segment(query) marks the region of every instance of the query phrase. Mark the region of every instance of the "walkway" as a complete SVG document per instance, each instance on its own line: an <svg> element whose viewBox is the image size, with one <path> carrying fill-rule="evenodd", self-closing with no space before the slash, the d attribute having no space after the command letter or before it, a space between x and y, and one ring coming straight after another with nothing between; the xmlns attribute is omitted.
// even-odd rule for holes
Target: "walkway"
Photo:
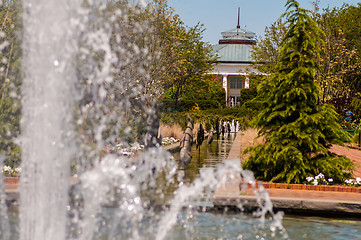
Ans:
<svg viewBox="0 0 361 240"><path fill-rule="evenodd" d="M335 145L333 145L330 150L334 153L341 156L345 156L347 157L355 163L355 167L354 174L355 177L361 177L361 150L354 148L347 147Z"/></svg>

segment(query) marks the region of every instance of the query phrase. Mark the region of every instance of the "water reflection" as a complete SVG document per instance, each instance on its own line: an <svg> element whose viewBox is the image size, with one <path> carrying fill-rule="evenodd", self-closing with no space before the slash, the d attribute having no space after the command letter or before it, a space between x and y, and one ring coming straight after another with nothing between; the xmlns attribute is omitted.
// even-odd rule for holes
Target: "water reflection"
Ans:
<svg viewBox="0 0 361 240"><path fill-rule="evenodd" d="M283 225L287 230L290 239L336 239L361 239L361 225L360 219L335 219L314 217L289 216L284 217Z"/></svg>
<svg viewBox="0 0 361 240"><path fill-rule="evenodd" d="M191 183L198 176L200 171L205 168L215 168L215 166L219 164L223 164L223 160L227 159L228 154L231 148L236 135L236 133L232 133L228 134L225 134L225 136L220 136L218 140L215 135L211 144L207 144L205 140L197 150L195 144L192 145L192 151L191 149L192 158L191 162L184 171L184 183ZM179 152L172 154L178 162L179 159Z"/></svg>

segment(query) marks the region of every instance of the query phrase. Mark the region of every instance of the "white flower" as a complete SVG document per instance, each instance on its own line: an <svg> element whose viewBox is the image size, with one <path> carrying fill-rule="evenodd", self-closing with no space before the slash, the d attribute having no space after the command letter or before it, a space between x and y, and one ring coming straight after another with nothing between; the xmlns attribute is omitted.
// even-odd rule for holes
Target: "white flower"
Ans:
<svg viewBox="0 0 361 240"><path fill-rule="evenodd" d="M164 137L166 138L162 138L162 144L165 145L169 145L177 142L180 140L173 138L175 137L170 137L170 138L168 137Z"/></svg>
<svg viewBox="0 0 361 240"><path fill-rule="evenodd" d="M6 164L3 168L3 172L8 172L9 173L13 172L12 168L10 166L6 166Z"/></svg>
<svg viewBox="0 0 361 240"><path fill-rule="evenodd" d="M132 152L123 151L121 152L123 156L129 156L133 154Z"/></svg>
<svg viewBox="0 0 361 240"><path fill-rule="evenodd" d="M321 173L320 173L315 177L324 178L324 175Z"/></svg>
<svg viewBox="0 0 361 240"><path fill-rule="evenodd" d="M360 177L356 177L356 184L361 185L361 178Z"/></svg>
<svg viewBox="0 0 361 240"><path fill-rule="evenodd" d="M332 177L331 179L330 177L328 180L329 183L332 183L333 181Z"/></svg>
<svg viewBox="0 0 361 240"><path fill-rule="evenodd" d="M318 182L316 178L315 178L313 182L313 185L318 185Z"/></svg>
<svg viewBox="0 0 361 240"><path fill-rule="evenodd" d="M347 184L352 185L353 183L353 179L346 179L345 182Z"/></svg>
<svg viewBox="0 0 361 240"><path fill-rule="evenodd" d="M11 167L6 165L3 167L4 172L5 171L10 171L11 169Z"/></svg>
<svg viewBox="0 0 361 240"><path fill-rule="evenodd" d="M306 178L307 182L311 182L314 178L311 176L307 177Z"/></svg>

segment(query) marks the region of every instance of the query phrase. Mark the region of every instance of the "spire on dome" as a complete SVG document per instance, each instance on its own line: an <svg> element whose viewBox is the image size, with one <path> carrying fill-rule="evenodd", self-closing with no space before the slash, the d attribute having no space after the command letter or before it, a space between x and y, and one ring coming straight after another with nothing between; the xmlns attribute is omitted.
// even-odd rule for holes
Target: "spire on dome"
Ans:
<svg viewBox="0 0 361 240"><path fill-rule="evenodd" d="M236 27L238 29L240 29L240 6L238 9L238 23Z"/></svg>
<svg viewBox="0 0 361 240"><path fill-rule="evenodd" d="M248 44L252 45L256 43L255 37L255 33L245 30L247 29L242 29L240 26L240 7L238 7L238 20L236 28L221 33L223 38L219 40L219 44Z"/></svg>

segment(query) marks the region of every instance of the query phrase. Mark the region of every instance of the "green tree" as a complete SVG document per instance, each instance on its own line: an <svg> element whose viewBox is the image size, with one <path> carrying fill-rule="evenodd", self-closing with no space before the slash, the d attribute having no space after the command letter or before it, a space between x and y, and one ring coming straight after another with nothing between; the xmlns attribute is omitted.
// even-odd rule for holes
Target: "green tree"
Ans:
<svg viewBox="0 0 361 240"><path fill-rule="evenodd" d="M259 111L262 100L258 95L257 93L257 89L260 83L262 82L265 77L262 75L255 74L251 74L248 76L249 80L249 88L244 88L240 90L241 95L240 98L240 102L242 103L242 107L251 109L255 111Z"/></svg>
<svg viewBox="0 0 361 240"><path fill-rule="evenodd" d="M167 0L154 0L149 2L145 8L139 7L128 7L128 1L123 0L109 3L109 8L111 12L115 12L120 9L128 16L125 22L123 13L119 18L119 27L123 33L122 42L132 42L140 49L146 49L146 55L137 54L131 55L131 60L127 60L127 69L131 70L131 76L136 76L138 82L144 86L143 93L150 100L157 99L164 97L163 93L168 92L167 97L171 99L176 106L181 99L187 85L197 81L202 78L204 73L211 69L216 59L209 44L202 41L203 25L199 24L192 27L186 27L177 14L174 14L174 10L167 5ZM138 74L132 65L137 65L141 60L144 64L144 74ZM116 47L121 43L113 43ZM123 48L133 48L127 46Z"/></svg>
<svg viewBox="0 0 361 240"><path fill-rule="evenodd" d="M280 59L279 54L279 47L284 37L286 32L286 28L281 19L279 19L270 26L265 28L264 37L259 40L256 45L252 47L251 55L255 66L260 72L265 73L270 73L275 72L276 66Z"/></svg>
<svg viewBox="0 0 361 240"><path fill-rule="evenodd" d="M178 70L175 74L173 79L168 84L165 88L170 90L170 98L172 99L175 110L178 106L178 104L187 88L187 86L205 78L206 78L205 73L212 69L216 61L216 57L213 53L211 45L202 41L203 25L199 24L195 26L187 29L184 35L182 36L179 47L181 55L181 64Z"/></svg>
<svg viewBox="0 0 361 240"><path fill-rule="evenodd" d="M257 178L268 181L280 181L290 183L299 183L304 182L307 176L322 173L338 182L342 182L346 178L352 175L353 164L350 160L344 157L335 156L328 151L332 143L341 144L342 131L337 119L337 115L332 106L328 105L317 105L319 89L315 76L318 65L317 60L320 50L318 43L322 43L324 34L318 27L308 11L300 7L296 0L288 0L286 4L287 10L282 16L286 17L286 26L288 30L280 46L280 60L276 67L277 71L260 84L258 92L263 98L262 109L253 122L265 139L265 144L248 149L251 153L250 158L243 163L244 168L252 170Z"/></svg>
<svg viewBox="0 0 361 240"><path fill-rule="evenodd" d="M186 86L182 98L183 101L190 101L194 103L192 107L197 103L202 109L206 109L210 106L220 106L220 107L224 105L225 97L225 91L222 85L222 82L217 75L210 75L206 74L201 76L201 77L196 79Z"/></svg>
<svg viewBox="0 0 361 240"><path fill-rule="evenodd" d="M344 4L341 8L325 9L322 14L316 14L312 15L321 29L325 34L325 44L320 45L321 53L318 59L320 67L317 70L316 77L320 87L319 104L328 103L333 103L340 114L342 110L351 107L346 103L351 101L360 90L361 86L361 62L359 46L361 46L361 39L360 35L361 21L357 21L361 18L361 4L355 6ZM256 66L261 72L268 73L274 72L279 59L279 46L286 32L286 27L281 20L278 20L265 30L265 37L258 42L253 49L252 56L255 62Z"/></svg>
<svg viewBox="0 0 361 240"><path fill-rule="evenodd" d="M333 18L334 31L338 31L340 28L343 32L345 39L347 39L347 48L350 49L354 48L358 49L358 54L361 59L361 3L358 3L356 6L345 4L340 8L325 12L327 13L329 18Z"/></svg>
<svg viewBox="0 0 361 240"><path fill-rule="evenodd" d="M185 86L177 83L185 78L184 84L188 84L202 74L210 63L208 58L203 58L209 53L202 48L203 44L200 40L200 27L186 28L181 20L167 4L166 0L152 0L145 6L130 4L128 0L118 0L107 3L105 8L104 2L95 2L93 6L88 6L90 17L86 18L84 25L87 29L81 33L79 42L81 47L77 57L79 85L82 94L77 113L76 121L80 135L81 141L89 151L102 151L104 143L114 145L115 141L127 143L136 141L141 143L151 130L155 132L158 117L158 103L167 89L181 89ZM89 35L100 34L107 37L100 38L96 41L89 41ZM184 90L180 90L176 99L178 100ZM101 134L94 132L96 128L101 129ZM101 137L102 141L96 141Z"/></svg>
<svg viewBox="0 0 361 240"><path fill-rule="evenodd" d="M141 33L138 31L133 41L139 45L140 47L148 49L149 52L147 56L151 59L146 67L146 71L149 75L148 81L146 85L145 91L152 94L153 98L158 99L162 97L164 93L172 85L182 68L184 61L182 49L182 42L184 40L187 33L183 23L177 14L174 14L174 10L167 5L167 0L153 0L148 3L145 9L137 12L130 9L131 13L131 17L129 23L133 29L141 23L145 27Z"/></svg>
<svg viewBox="0 0 361 240"><path fill-rule="evenodd" d="M361 53L358 47L361 47L361 36L358 30L361 29L361 3L357 7L344 4L341 8L327 9L325 11L322 15L318 15L317 22L320 27L325 33L325 43L322 47L320 62L321 67L317 74L317 78L321 88L321 93L320 98L324 103L336 98L348 98L352 99L359 91L361 87L361 57L360 59Z"/></svg>
<svg viewBox="0 0 361 240"><path fill-rule="evenodd" d="M19 18L21 10L20 7L16 1L12 1L4 4L0 7L0 21L1 27L0 31L2 34L0 41L1 50L0 75L0 154L5 154L6 157L5 164L14 168L20 164L20 147L14 143L14 139L19 135L20 131L19 125L21 108L20 99L20 87L22 80L20 66L20 56L21 54L19 36L20 29Z"/></svg>

